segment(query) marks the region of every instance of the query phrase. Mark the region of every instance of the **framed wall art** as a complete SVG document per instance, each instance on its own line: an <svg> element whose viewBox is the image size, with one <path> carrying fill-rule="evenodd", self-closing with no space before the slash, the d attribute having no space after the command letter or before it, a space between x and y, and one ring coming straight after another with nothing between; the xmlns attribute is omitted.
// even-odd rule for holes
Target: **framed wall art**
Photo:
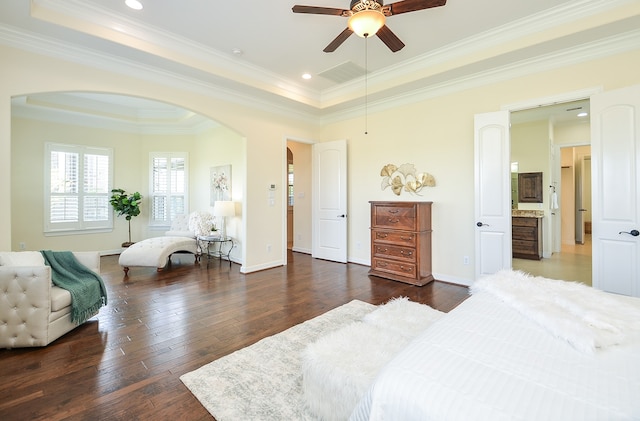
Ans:
<svg viewBox="0 0 640 421"><path fill-rule="evenodd" d="M231 200L231 165L223 165L223 166L210 167L210 206L214 206L215 202L219 200L227 201Z"/></svg>

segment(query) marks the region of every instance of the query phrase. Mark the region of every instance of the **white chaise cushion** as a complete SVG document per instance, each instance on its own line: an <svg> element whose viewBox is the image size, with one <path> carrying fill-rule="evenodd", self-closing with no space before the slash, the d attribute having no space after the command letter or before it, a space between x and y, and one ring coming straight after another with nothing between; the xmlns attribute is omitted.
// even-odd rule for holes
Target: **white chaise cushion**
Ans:
<svg viewBox="0 0 640 421"><path fill-rule="evenodd" d="M119 257L119 264L124 267L136 266L140 266L162 268L166 266L169 256L174 253L181 251L197 254L197 244L195 238L183 237L175 237L165 236L146 239L136 243L124 250Z"/></svg>
<svg viewBox="0 0 640 421"><path fill-rule="evenodd" d="M44 266L45 264L44 259L42 255L39 251L24 251L20 252L0 252L0 266Z"/></svg>

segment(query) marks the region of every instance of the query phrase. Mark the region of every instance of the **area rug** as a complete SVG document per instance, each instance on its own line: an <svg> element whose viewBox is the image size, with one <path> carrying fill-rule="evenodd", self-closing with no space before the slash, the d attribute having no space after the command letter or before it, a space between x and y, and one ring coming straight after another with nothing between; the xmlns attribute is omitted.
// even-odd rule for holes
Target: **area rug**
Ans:
<svg viewBox="0 0 640 421"><path fill-rule="evenodd" d="M305 408L302 392L302 380L301 355L306 346L326 334L361 318L375 309L374 305L357 300L353 301L256 343L212 362L194 371L184 374L180 379L217 421L258 420L311 420L315 419Z"/></svg>

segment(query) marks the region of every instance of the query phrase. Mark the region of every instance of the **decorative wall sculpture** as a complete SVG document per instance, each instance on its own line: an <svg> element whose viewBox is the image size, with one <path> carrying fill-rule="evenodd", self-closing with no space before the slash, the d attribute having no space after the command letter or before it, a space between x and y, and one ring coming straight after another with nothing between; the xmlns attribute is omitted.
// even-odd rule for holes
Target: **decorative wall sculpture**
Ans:
<svg viewBox="0 0 640 421"><path fill-rule="evenodd" d="M431 174L424 172L418 173L413 164L405 163L398 167L393 164L388 164L383 167L380 174L383 177L381 185L382 190L390 187L395 195L399 196L403 189L407 192L414 194L418 194L425 187L431 187L435 186L435 179Z"/></svg>

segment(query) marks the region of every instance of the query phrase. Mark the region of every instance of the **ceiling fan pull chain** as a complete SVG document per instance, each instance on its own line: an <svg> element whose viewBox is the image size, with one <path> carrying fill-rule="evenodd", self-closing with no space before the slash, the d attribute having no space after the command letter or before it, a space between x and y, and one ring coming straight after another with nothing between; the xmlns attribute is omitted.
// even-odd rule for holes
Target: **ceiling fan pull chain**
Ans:
<svg viewBox="0 0 640 421"><path fill-rule="evenodd" d="M368 133L368 37L369 36L365 35L365 89L365 130L364 134L367 135Z"/></svg>

